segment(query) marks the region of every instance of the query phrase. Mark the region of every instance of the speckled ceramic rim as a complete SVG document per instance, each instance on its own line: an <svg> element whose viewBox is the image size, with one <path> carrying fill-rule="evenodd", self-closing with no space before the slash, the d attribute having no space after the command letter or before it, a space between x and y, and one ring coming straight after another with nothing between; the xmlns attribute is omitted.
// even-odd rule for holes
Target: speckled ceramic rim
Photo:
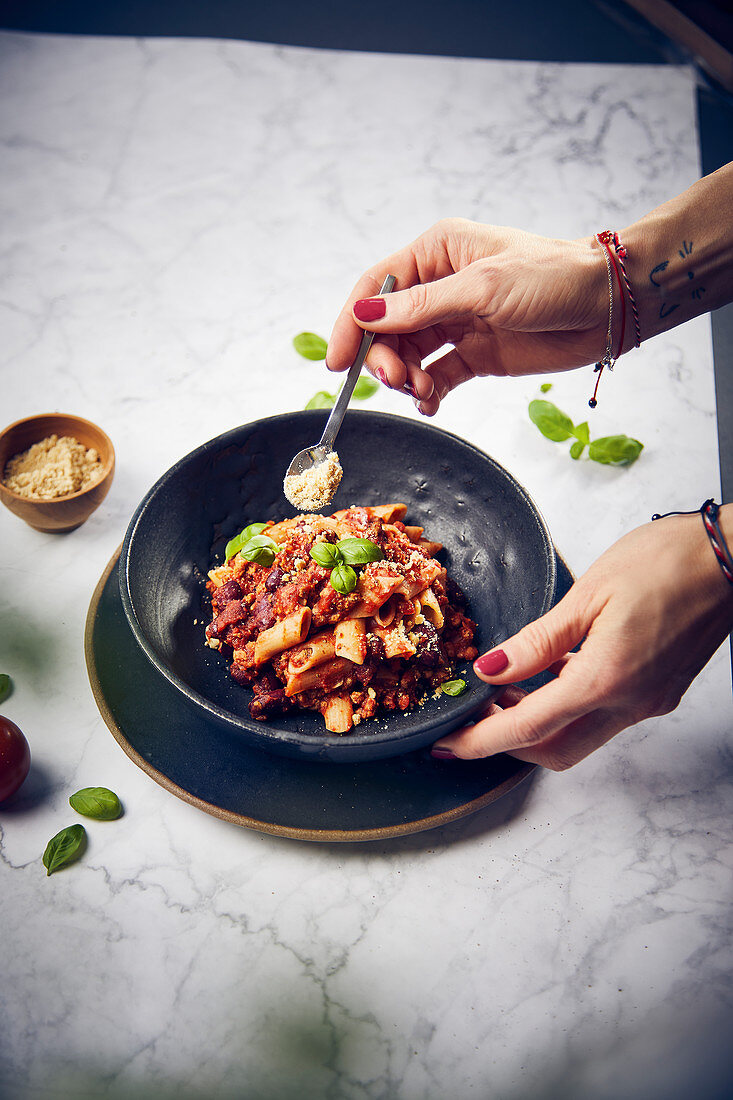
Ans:
<svg viewBox="0 0 733 1100"><path fill-rule="evenodd" d="M527 763L520 766L514 775L478 798L469 801L446 812L398 825L372 829L346 830L329 830L303 829L282 826L225 810L193 795L173 782L164 774L154 767L133 748L120 729L104 696L97 672L93 646L93 632L103 590L111 573L118 565L121 547L115 552L95 588L86 618L84 641L86 665L92 691L101 716L115 739L129 758L142 770L166 790L182 800L211 815L252 830L296 840L326 842L352 842L389 839L429 830L462 819L486 807L506 794L529 776L537 765ZM301 765L296 758L291 761L293 769Z"/></svg>

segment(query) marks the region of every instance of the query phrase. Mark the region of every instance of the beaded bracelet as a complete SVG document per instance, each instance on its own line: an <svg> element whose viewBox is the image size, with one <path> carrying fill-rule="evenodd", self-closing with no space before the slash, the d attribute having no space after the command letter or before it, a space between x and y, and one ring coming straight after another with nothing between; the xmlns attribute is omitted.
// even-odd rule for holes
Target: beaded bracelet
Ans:
<svg viewBox="0 0 733 1100"><path fill-rule="evenodd" d="M651 517L652 521L672 515L690 515L700 512L704 527L723 574L730 584L733 585L733 558L724 536L719 526L718 517L720 506L711 498L703 503L700 508L685 512L674 511L663 514L655 514Z"/></svg>

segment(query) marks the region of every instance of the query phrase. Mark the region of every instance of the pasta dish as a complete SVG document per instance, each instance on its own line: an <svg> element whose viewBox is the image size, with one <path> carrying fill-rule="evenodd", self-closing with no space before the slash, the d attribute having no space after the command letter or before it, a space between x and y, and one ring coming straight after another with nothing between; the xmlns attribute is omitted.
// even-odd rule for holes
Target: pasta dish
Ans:
<svg viewBox="0 0 733 1100"><path fill-rule="evenodd" d="M329 516L306 514L276 523L253 523L227 545L224 564L211 568L206 586L211 596L212 617L206 628L206 643L228 659L233 680L254 692L248 708L253 718L264 720L297 707L322 713L328 732L343 734L380 712L407 711L442 689L457 695L466 684L452 678L457 664L477 657L474 639L476 624L467 616L464 597L435 556L443 547L425 537L423 527L404 524L405 503L344 509Z"/></svg>

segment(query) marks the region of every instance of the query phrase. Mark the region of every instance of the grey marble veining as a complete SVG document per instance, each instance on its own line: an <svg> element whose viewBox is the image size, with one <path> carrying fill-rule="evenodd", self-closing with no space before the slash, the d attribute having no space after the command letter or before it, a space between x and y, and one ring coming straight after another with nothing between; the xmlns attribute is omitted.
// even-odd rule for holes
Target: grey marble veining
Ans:
<svg viewBox="0 0 733 1100"><path fill-rule="evenodd" d="M96 709L87 681L81 640L91 593L141 496L171 463L205 440L247 420L298 407L332 380L293 353L290 338L304 328L327 335L336 312L361 269L448 214L569 237L621 226L690 184L699 174L692 74L686 68L541 64L333 53L235 42L74 38L4 34L0 38L0 356L4 423L51 407L88 416L108 430L117 448L117 476L106 503L82 529L59 539L33 533L4 510L0 516L0 670L12 674L16 691L2 707L30 739L35 767L21 798L0 812L0 919L5 947L0 992L0 1094L14 1100L46 1096L378 1099L675 1097L703 1091L724 1074L725 1034L731 1023L731 697L728 652L722 648L672 715L638 725L564 775L541 774L483 813L429 833L378 844L309 845L244 830L201 813L158 787L119 750ZM570 568L579 573L619 535L657 511L694 506L719 492L709 320L702 318L629 354L603 382L595 433L626 432L645 441L644 455L629 471L576 462L538 434L525 414L538 380L484 380L451 395L435 422L484 449L515 474L537 501ZM127 809L121 822L88 824L89 849L81 863L47 879L39 859L50 836L72 820L67 797L77 787L101 783L117 789ZM553 399L580 421L594 380L590 370L554 377ZM411 402L385 391L371 401L375 409L415 416Z"/></svg>

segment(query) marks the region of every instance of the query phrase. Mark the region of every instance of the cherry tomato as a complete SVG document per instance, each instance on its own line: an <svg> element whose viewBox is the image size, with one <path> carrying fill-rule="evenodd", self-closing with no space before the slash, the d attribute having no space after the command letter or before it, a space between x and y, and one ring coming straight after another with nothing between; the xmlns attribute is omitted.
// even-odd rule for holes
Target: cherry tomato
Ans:
<svg viewBox="0 0 733 1100"><path fill-rule="evenodd" d="M4 717L0 716L0 803L8 798L18 790L26 778L30 768L30 751L28 743L22 732L15 723Z"/></svg>

